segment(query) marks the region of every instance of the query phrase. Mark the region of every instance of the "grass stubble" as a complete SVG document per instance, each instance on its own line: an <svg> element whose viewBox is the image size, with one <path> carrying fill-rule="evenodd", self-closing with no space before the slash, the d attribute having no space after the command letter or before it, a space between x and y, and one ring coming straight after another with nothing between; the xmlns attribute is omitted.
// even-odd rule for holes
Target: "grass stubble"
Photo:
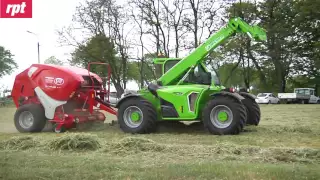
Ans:
<svg viewBox="0 0 320 180"><path fill-rule="evenodd" d="M30 134L4 133L0 135L0 179L113 179L320 179L320 137L319 130L320 126L319 105L305 105L304 107L296 105L275 105L273 106L262 106L262 120L260 125L256 127L246 127L245 133L235 136L213 136L205 132L194 131L193 127L189 126L173 127L167 127L160 133L145 135L130 135L122 133L118 128L105 125L105 127L96 131L84 132L69 132L62 134L45 133ZM300 114L299 118L293 114Z"/></svg>

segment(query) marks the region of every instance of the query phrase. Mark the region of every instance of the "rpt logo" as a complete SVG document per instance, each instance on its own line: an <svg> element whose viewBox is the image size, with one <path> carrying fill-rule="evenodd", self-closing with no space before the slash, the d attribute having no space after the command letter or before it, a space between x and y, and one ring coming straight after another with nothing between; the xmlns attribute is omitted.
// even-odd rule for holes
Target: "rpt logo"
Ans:
<svg viewBox="0 0 320 180"><path fill-rule="evenodd" d="M32 0L0 0L0 18L32 18Z"/></svg>

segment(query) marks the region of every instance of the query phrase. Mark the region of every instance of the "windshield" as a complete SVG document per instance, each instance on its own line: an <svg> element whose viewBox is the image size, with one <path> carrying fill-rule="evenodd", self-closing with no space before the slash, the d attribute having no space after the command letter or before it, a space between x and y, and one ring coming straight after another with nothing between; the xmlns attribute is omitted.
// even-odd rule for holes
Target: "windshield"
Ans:
<svg viewBox="0 0 320 180"><path fill-rule="evenodd" d="M164 73L165 73L180 61L178 60L170 60L166 62L164 66Z"/></svg>
<svg viewBox="0 0 320 180"><path fill-rule="evenodd" d="M260 93L256 96L259 97L264 97L268 95L265 93Z"/></svg>
<svg viewBox="0 0 320 180"><path fill-rule="evenodd" d="M200 83L209 84L214 83L214 85L220 85L220 81L215 71L214 70L206 69L208 70L207 72L202 64L199 64L199 65L195 67L193 74L190 74L191 78L195 78L196 80L202 82Z"/></svg>
<svg viewBox="0 0 320 180"><path fill-rule="evenodd" d="M295 93L300 94L306 95L310 95L310 93L309 89L297 89L296 88Z"/></svg>
<svg viewBox="0 0 320 180"><path fill-rule="evenodd" d="M184 81L185 82L194 82L198 78L199 78L205 81L211 79L211 82L209 82L197 82L201 84L203 83L207 84L207 83L211 84L212 81L214 84L218 86L222 84L220 84L220 80L217 74L213 68L211 68L207 67L208 73L205 69L202 65L203 64L199 64L194 70L194 72L189 74ZM168 61L164 63L163 71L165 73L169 70L181 60L168 60ZM187 71L180 77L182 78L187 72Z"/></svg>

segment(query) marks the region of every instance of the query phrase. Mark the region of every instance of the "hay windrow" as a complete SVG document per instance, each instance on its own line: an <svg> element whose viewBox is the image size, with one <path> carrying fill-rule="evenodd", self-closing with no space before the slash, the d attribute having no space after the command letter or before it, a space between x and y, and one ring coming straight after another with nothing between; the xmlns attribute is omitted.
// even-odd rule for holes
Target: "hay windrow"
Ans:
<svg viewBox="0 0 320 180"><path fill-rule="evenodd" d="M64 136L59 137L49 141L48 143L48 147L52 150L96 150L100 148L101 147L101 143L99 141L98 137L95 135L89 134L85 134L71 133L69 134L64 134Z"/></svg>
<svg viewBox="0 0 320 180"><path fill-rule="evenodd" d="M1 142L0 145L0 149L9 150L25 150L37 147L38 145L39 147L40 142L36 140L36 139L31 136L17 136Z"/></svg>
<svg viewBox="0 0 320 180"><path fill-rule="evenodd" d="M259 130L265 131L267 132L280 134L283 133L295 133L310 134L319 135L319 133L318 131L314 131L311 127L307 126L300 126L296 125L298 126L273 126L272 128L270 127L259 127Z"/></svg>
<svg viewBox="0 0 320 180"><path fill-rule="evenodd" d="M149 139L138 137L126 137L124 138L119 140L119 141L111 143L108 144L105 151L108 152L120 153L129 151L140 152L144 152L148 151L157 152L163 151L165 149L165 145L161 145Z"/></svg>
<svg viewBox="0 0 320 180"><path fill-rule="evenodd" d="M187 156L192 156L202 158L208 156L213 156L218 155L219 157L235 159L241 159L254 160L274 163L277 162L290 162L313 163L320 163L320 149L304 148L283 148L277 147L263 148L256 146L242 146L230 144L219 144L214 146L198 145L172 145L166 149L167 151L174 152L178 152Z"/></svg>
<svg viewBox="0 0 320 180"><path fill-rule="evenodd" d="M14 137L4 141L0 142L0 149L5 150L26 150L35 149L45 151L49 150L54 151L59 150L79 151L83 152L90 151L94 151L100 149L99 153L118 154L131 156L132 153L150 153L148 154L163 153L178 154L184 157L184 158L189 157L200 159L215 157L216 159L227 160L239 160L265 162L273 163L282 162L315 163L320 163L320 149L306 148L271 147L267 148L256 146L242 146L229 143L220 143L213 145L202 145L196 144L192 145L188 144L160 144L152 140L138 136L130 136L111 142L105 139L99 139L98 136L87 133L65 133L62 136L48 139L36 139L32 136L22 136Z"/></svg>

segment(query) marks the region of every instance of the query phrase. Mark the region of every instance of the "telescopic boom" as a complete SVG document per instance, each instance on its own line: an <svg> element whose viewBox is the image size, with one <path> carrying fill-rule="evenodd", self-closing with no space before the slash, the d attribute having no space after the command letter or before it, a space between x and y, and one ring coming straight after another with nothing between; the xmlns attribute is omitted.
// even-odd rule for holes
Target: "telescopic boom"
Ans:
<svg viewBox="0 0 320 180"><path fill-rule="evenodd" d="M201 61L212 51L225 40L232 36L238 32L242 33L246 33L249 37L257 41L266 41L266 34L265 30L257 26L251 26L244 21L240 18L234 18L230 19L227 25L216 33L208 38L204 43L199 46L194 50L187 56L182 59L174 66L168 71L161 76L158 80L163 85L170 85L179 77L191 67L197 64Z"/></svg>

